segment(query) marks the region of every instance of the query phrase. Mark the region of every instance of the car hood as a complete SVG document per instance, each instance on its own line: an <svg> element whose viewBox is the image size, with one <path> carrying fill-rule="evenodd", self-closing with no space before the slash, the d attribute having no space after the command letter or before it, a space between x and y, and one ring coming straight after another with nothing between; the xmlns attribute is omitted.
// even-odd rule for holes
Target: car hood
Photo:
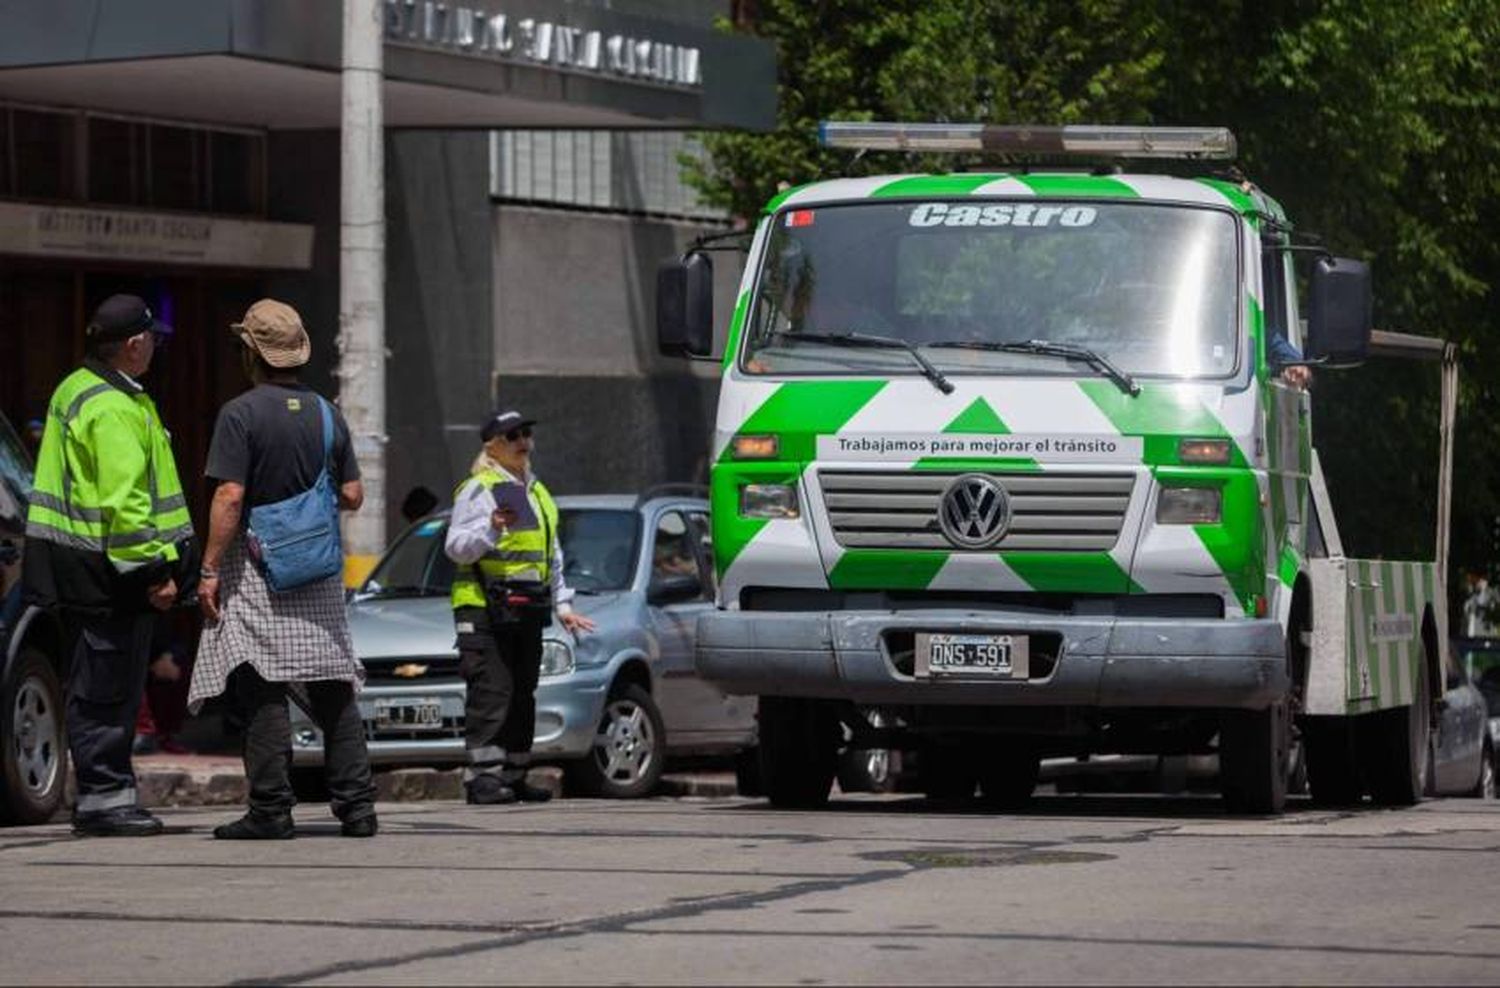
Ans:
<svg viewBox="0 0 1500 988"><path fill-rule="evenodd" d="M394 660L422 656L456 655L456 640L451 602L447 596L374 598L351 602L348 609L350 629L356 656L362 661ZM604 624L613 622L622 609L624 594L580 595L574 598L574 609ZM555 623L544 632L548 636L559 636L559 626Z"/></svg>

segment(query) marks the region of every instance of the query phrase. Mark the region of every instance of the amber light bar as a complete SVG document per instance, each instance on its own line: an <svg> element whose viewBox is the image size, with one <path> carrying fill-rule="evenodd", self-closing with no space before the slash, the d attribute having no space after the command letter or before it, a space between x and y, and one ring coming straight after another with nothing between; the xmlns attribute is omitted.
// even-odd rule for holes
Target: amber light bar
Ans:
<svg viewBox="0 0 1500 988"><path fill-rule="evenodd" d="M1232 131L1222 127L1141 127L1094 125L1048 126L824 121L819 124L819 140L823 146L869 150L1030 153L1144 158L1233 159L1238 151Z"/></svg>

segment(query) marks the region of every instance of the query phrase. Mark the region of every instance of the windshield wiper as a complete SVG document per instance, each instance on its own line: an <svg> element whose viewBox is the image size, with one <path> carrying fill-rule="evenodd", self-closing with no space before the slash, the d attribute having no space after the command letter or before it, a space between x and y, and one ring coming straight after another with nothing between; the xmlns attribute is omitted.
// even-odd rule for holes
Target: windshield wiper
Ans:
<svg viewBox="0 0 1500 988"><path fill-rule="evenodd" d="M920 351L914 343L898 338L853 332L831 333L783 332L775 335L785 338L796 339L842 346L900 349L907 351L921 368L923 374L943 394L952 394L954 386Z"/></svg>
<svg viewBox="0 0 1500 988"><path fill-rule="evenodd" d="M1124 392L1133 397L1138 396L1141 390L1139 384L1129 375L1096 351L1080 345L1037 340L1009 342L951 340L926 344L932 348L955 348L1002 352L1034 354L1083 361L1108 378Z"/></svg>

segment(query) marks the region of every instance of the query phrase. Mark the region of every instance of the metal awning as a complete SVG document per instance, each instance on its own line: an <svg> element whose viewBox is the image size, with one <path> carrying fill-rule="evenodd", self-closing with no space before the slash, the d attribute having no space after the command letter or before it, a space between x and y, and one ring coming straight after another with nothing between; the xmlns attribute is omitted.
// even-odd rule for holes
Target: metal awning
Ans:
<svg viewBox="0 0 1500 988"><path fill-rule="evenodd" d="M770 129L775 117L775 55L771 44L701 26L551 0L475 0L470 4L413 0L386 0L385 126L397 128L556 128ZM340 121L341 4L330 0L48 0L0 0L0 99L165 119L271 129L338 128Z"/></svg>

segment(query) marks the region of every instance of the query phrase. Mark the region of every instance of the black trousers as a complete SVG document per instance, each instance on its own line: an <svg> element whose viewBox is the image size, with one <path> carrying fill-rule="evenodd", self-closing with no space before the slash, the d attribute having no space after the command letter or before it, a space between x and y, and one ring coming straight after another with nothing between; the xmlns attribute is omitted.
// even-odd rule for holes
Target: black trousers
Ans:
<svg viewBox="0 0 1500 988"><path fill-rule="evenodd" d="M529 763L535 728L536 710L535 693L539 678L543 624L540 619L528 619L516 622L492 623L482 609L460 608L454 614L460 628L472 626L473 630L459 632L460 670L466 683L465 740L468 757L465 780L484 774L498 775L507 783L522 778Z"/></svg>
<svg viewBox="0 0 1500 988"><path fill-rule="evenodd" d="M288 709L289 689L298 689L310 701L311 713L323 735L326 779L333 814L345 822L373 814L375 794L362 720L351 683L329 680L295 684L266 681L251 665L243 664L231 674L235 699L247 719L243 740L243 755L251 812L262 815L282 815L297 803L289 777L292 759L290 718Z"/></svg>
<svg viewBox="0 0 1500 988"><path fill-rule="evenodd" d="M154 611L108 617L82 617L70 667L65 718L78 791L76 813L86 814L139 804L131 757L135 724L145 685L157 615Z"/></svg>

